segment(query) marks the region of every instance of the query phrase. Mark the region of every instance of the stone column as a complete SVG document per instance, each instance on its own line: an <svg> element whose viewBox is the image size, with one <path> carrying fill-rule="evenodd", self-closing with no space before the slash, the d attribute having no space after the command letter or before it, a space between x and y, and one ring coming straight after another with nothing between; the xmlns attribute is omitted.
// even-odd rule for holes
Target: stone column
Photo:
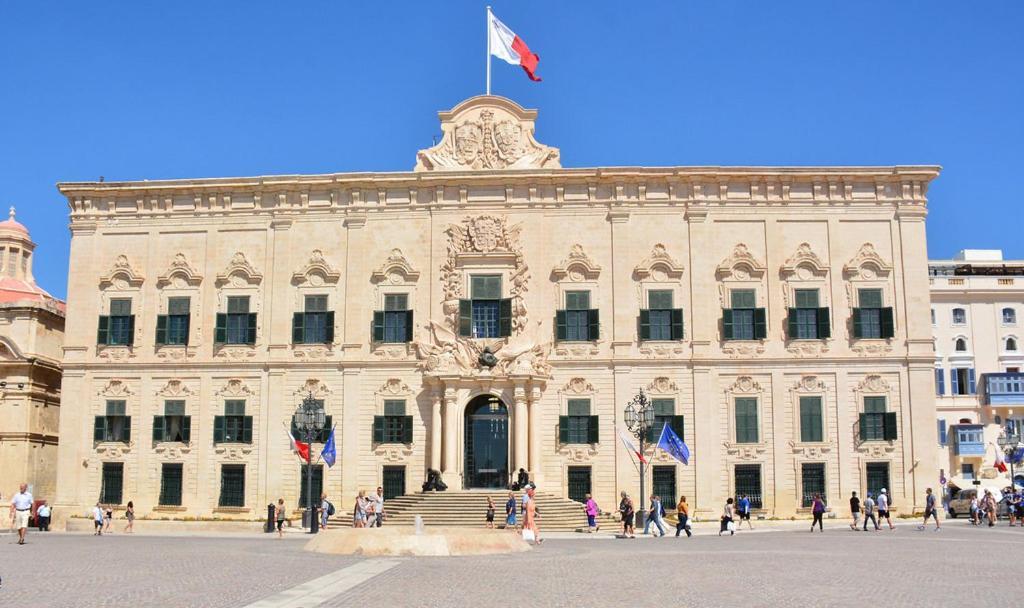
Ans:
<svg viewBox="0 0 1024 608"><path fill-rule="evenodd" d="M529 470L531 473L531 478L538 484L543 481L544 476L541 464L541 448L540 425L541 420L540 411L540 390L536 387L530 390L529 399L529 412L528 416L529 424Z"/></svg>
<svg viewBox="0 0 1024 608"><path fill-rule="evenodd" d="M524 388L516 385L514 395L514 404L513 419L514 429L513 433L514 441L514 464L513 479L520 468L530 471L530 463L527 450L528 440L528 425L527 418L528 414L527 397Z"/></svg>
<svg viewBox="0 0 1024 608"><path fill-rule="evenodd" d="M443 441L444 449L443 474L445 483L454 487L457 470L457 458L456 453L458 425L456 419L457 395L453 389L447 389L444 393L444 437Z"/></svg>
<svg viewBox="0 0 1024 608"><path fill-rule="evenodd" d="M442 393L443 389L438 389L432 392L431 399L432 407L430 420L431 430L429 467L438 471L440 471L442 467L441 457L442 453L442 424L441 411Z"/></svg>

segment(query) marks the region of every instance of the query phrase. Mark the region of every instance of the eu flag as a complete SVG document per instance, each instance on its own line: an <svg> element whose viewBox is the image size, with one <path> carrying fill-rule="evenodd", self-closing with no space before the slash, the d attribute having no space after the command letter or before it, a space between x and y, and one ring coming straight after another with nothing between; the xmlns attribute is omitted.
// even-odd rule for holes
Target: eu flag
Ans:
<svg viewBox="0 0 1024 608"><path fill-rule="evenodd" d="M657 447L666 452L674 458L687 465L690 455L690 450L683 440L674 432L668 424L664 424L657 446Z"/></svg>
<svg viewBox="0 0 1024 608"><path fill-rule="evenodd" d="M336 458L335 429L333 427L330 435L322 450L321 455L324 461L332 468L336 461Z"/></svg>

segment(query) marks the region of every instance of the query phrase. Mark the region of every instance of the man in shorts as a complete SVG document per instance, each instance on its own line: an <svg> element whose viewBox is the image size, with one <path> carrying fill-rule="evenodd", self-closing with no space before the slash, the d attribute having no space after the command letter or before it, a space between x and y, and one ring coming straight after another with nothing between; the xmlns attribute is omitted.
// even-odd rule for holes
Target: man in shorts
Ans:
<svg viewBox="0 0 1024 608"><path fill-rule="evenodd" d="M860 500L857 496L857 492L853 491L850 500L850 508L853 521L851 524L851 529L856 531L859 524L861 505Z"/></svg>
<svg viewBox="0 0 1024 608"><path fill-rule="evenodd" d="M10 513L11 517L14 522L14 528L18 530L19 539L17 545L24 545L26 541L26 537L27 529L33 503L33 497L27 490L27 484L22 483L19 487L19 492L13 496L10 505Z"/></svg>
<svg viewBox="0 0 1024 608"><path fill-rule="evenodd" d="M742 494L737 503L738 509L739 524L737 526L737 530L745 520L748 525L748 529L752 530L751 513L752 502L746 494Z"/></svg>
<svg viewBox="0 0 1024 608"><path fill-rule="evenodd" d="M895 528L891 520L889 509L889 500L886 489L882 488L879 492L877 503L878 507L878 520L880 523L883 519L888 523L890 531L895 529Z"/></svg>
<svg viewBox="0 0 1024 608"><path fill-rule="evenodd" d="M934 530L938 531L940 527L937 508L936 509L937 500L931 488L926 488L926 502L924 514L924 521L922 525L918 526L918 530L924 530L930 518L934 518L936 526Z"/></svg>

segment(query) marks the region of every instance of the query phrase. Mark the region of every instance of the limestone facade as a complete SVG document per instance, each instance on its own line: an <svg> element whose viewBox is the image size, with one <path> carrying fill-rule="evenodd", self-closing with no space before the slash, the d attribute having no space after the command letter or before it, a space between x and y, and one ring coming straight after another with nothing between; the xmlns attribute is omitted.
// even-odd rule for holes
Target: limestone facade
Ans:
<svg viewBox="0 0 1024 608"><path fill-rule="evenodd" d="M430 466L454 489L506 474L503 467L489 468L467 449L469 428L495 431L510 472L524 467L544 490L571 496L588 487L605 510L614 510L620 489L637 495L638 473L618 437L625 405L641 389L658 401L660 420L677 425L693 454L686 467L651 449L648 488L688 498L700 514L717 514L728 495L759 490L762 511L782 517L803 511L803 491L820 487L837 510L883 472L898 509L910 510L936 476L934 373L925 240L926 191L938 167L644 167L560 168L560 152L533 139L535 113L500 97L475 97L441 114L443 140L419 155L413 172L59 184L70 206L72 235L59 483L62 503L85 507L102 494L104 464L123 469L122 503L132 499L141 515L163 510L193 516L257 517L279 496L295 506L301 485L299 460L290 453L286 428L298 402L312 391L336 424L339 464L325 472L325 490L345 514L357 492L404 478L403 492L416 492ZM863 289L872 290L873 308L891 310L888 337L855 338L852 318ZM190 437L154 440L154 417L165 415L168 400L190 417ZM156 344L157 328L187 296L187 345ZM242 506L223 506L224 465L244 465ZM181 465L181 505L159 505L166 464ZM241 401L248 419L238 441L224 441L223 417ZM130 434L97 428L111 401L129 417ZM859 427L867 397L875 397L877 429L864 441ZM113 307L134 317L112 342ZM320 345L295 342L326 318ZM326 316L296 318L310 306L331 312ZM744 309L726 329L723 310ZM482 394L490 409L466 410ZM481 411L480 428L466 418ZM97 336L101 316L109 333Z"/></svg>

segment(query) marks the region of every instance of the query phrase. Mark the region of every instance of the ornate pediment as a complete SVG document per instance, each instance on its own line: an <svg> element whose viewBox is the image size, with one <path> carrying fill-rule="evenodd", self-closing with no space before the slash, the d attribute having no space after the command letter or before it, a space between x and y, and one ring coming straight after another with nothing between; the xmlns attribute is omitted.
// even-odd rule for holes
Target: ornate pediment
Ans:
<svg viewBox="0 0 1024 608"><path fill-rule="evenodd" d="M295 391L295 395L302 397L312 394L314 398L323 399L330 395L331 392L327 386L320 380L313 378L309 378Z"/></svg>
<svg viewBox="0 0 1024 608"><path fill-rule="evenodd" d="M218 396L239 397L246 397L253 396L254 392L249 388L247 384L240 379L236 378L233 378L228 380L224 386L214 394Z"/></svg>
<svg viewBox="0 0 1024 608"><path fill-rule="evenodd" d="M797 249L791 257L787 259L781 270L784 277L793 276L801 280L824 277L828 271L828 265L824 263L812 249L808 243L804 242L799 245Z"/></svg>
<svg viewBox="0 0 1024 608"><path fill-rule="evenodd" d="M553 281L561 281L566 279L573 281L596 280L600 274L601 268L584 250L581 244L573 244L568 257L552 270L551 276Z"/></svg>
<svg viewBox="0 0 1024 608"><path fill-rule="evenodd" d="M119 289L137 288L142 285L144 279L140 272L133 267L127 256L122 254L118 256L110 270L100 278L100 288L105 289L112 287Z"/></svg>
<svg viewBox="0 0 1024 608"><path fill-rule="evenodd" d="M646 280L663 281L671 279L676 280L682 277L684 270L684 265L668 253L665 245L658 243L653 248L651 254L635 267L634 276L636 280Z"/></svg>
<svg viewBox="0 0 1024 608"><path fill-rule="evenodd" d="M595 387L589 382L583 378L579 377L574 377L569 380L562 390L563 393L579 395L585 395L594 394L596 391Z"/></svg>
<svg viewBox="0 0 1024 608"><path fill-rule="evenodd" d="M731 393L750 394L760 393L764 391L762 387L752 376L738 376L732 385L726 390Z"/></svg>
<svg viewBox="0 0 1024 608"><path fill-rule="evenodd" d="M807 375L801 377L791 388L793 391L805 393L818 393L826 391L826 385L821 379L816 376L811 375Z"/></svg>
<svg viewBox="0 0 1024 608"><path fill-rule="evenodd" d="M258 284L262 281L263 275L255 269L242 252L236 252L226 268L221 273L217 275L217 286L230 285L239 287Z"/></svg>
<svg viewBox="0 0 1024 608"><path fill-rule="evenodd" d="M657 377L646 387L649 394L673 394L678 393L679 390L677 384L668 377Z"/></svg>
<svg viewBox="0 0 1024 608"><path fill-rule="evenodd" d="M400 249L396 248L391 251L385 262L371 274L371 280L376 283L390 283L395 284L412 282L416 282L420 276L420 272L414 269Z"/></svg>
<svg viewBox="0 0 1024 608"><path fill-rule="evenodd" d="M890 264L879 255L871 243L864 243L860 248L855 256L848 262L844 268L844 274L849 278L858 278L866 280L873 280L879 277L883 277L888 276L892 269L892 265Z"/></svg>
<svg viewBox="0 0 1024 608"><path fill-rule="evenodd" d="M547 362L552 343L540 341L537 326L509 338L485 342L458 335L436 321L430 320L426 326L426 338L413 343L421 371L435 376L453 376L494 377L515 375L549 377L552 368Z"/></svg>
<svg viewBox="0 0 1024 608"><path fill-rule="evenodd" d="M412 389L403 381L397 378L390 378L378 389L377 394L387 396L407 396L413 393Z"/></svg>
<svg viewBox="0 0 1024 608"><path fill-rule="evenodd" d="M872 374L867 376L857 385L856 390L863 393L886 393L890 391L890 384L881 376L876 374Z"/></svg>
<svg viewBox="0 0 1024 608"><path fill-rule="evenodd" d="M767 269L765 265L756 259L745 244L741 243L736 245L731 255L725 258L716 269L716 273L719 279L729 278L741 281L761 278Z"/></svg>
<svg viewBox="0 0 1024 608"><path fill-rule="evenodd" d="M309 260L292 274L292 280L293 284L298 285L304 283L308 283L315 286L337 283L340 278L340 272L327 262L321 250L315 248L311 253Z"/></svg>
<svg viewBox="0 0 1024 608"><path fill-rule="evenodd" d="M170 397L185 397L194 395L194 393L183 380L175 379L167 380L167 383L155 393L157 396Z"/></svg>
<svg viewBox="0 0 1024 608"><path fill-rule="evenodd" d="M110 379L107 383L97 394L106 397L127 397L133 394L126 382L116 379Z"/></svg>
<svg viewBox="0 0 1024 608"><path fill-rule="evenodd" d="M174 256L165 272L157 278L157 286L161 288L169 285L177 288L194 287L198 286L202 280L202 276L188 261L186 257L183 253L179 252Z"/></svg>
<svg viewBox="0 0 1024 608"><path fill-rule="evenodd" d="M418 152L414 171L449 171L560 168L559 149L538 143L534 138L534 124L537 114L536 110L526 110L506 98L494 96L477 96L462 102L450 111L440 113L442 139L437 145Z"/></svg>

